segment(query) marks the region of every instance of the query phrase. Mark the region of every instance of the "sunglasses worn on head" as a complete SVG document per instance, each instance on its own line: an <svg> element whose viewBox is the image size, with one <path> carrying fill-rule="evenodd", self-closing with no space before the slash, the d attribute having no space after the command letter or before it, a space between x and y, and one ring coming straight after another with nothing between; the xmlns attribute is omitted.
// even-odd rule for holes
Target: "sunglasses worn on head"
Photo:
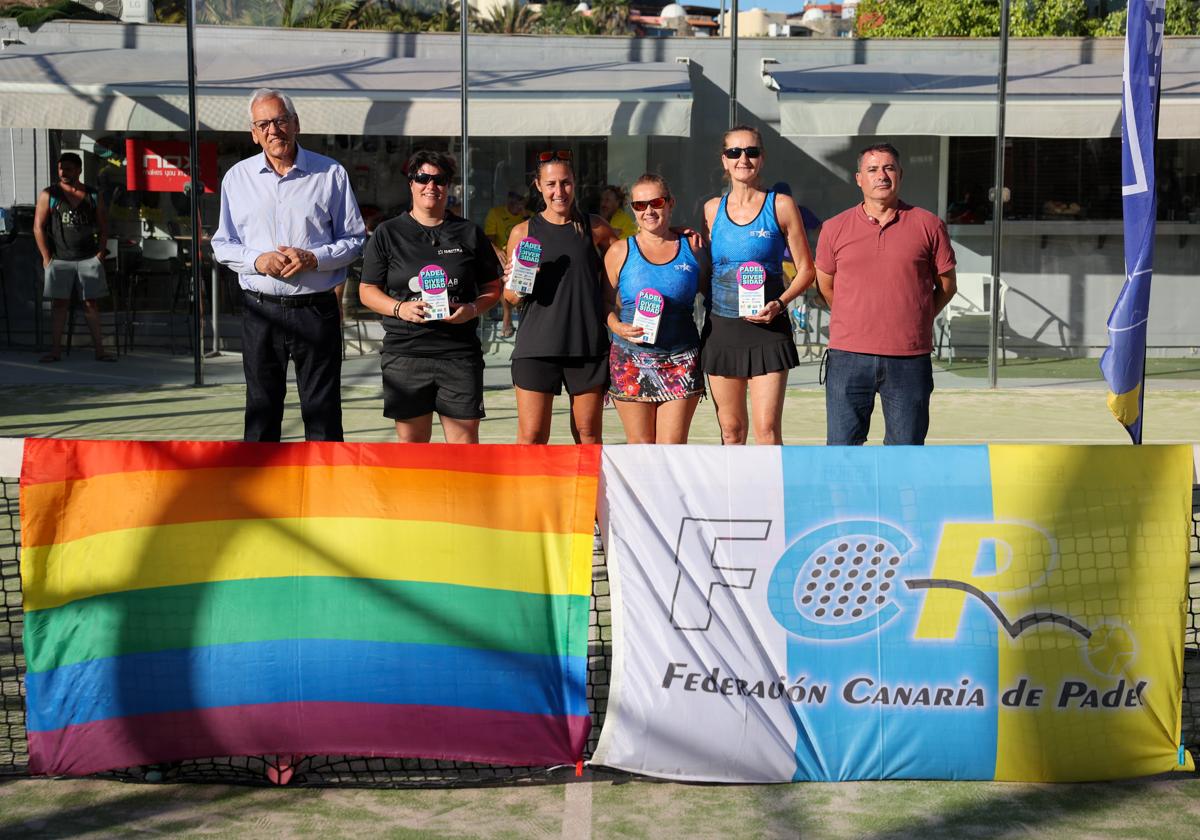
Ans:
<svg viewBox="0 0 1200 840"><path fill-rule="evenodd" d="M569 162L572 158L572 154L570 150L552 150L548 151L543 151L538 153L538 163L545 163L557 160Z"/></svg>
<svg viewBox="0 0 1200 840"><path fill-rule="evenodd" d="M724 149L723 153L726 158L733 160L739 159L744 152L748 159L756 159L760 157L763 149L759 146L748 146L746 147L731 147Z"/></svg>
<svg viewBox="0 0 1200 840"><path fill-rule="evenodd" d="M669 198L664 196L660 196L647 200L639 200L631 201L630 204L634 211L639 212L644 212L647 208L662 209L667 203Z"/></svg>
<svg viewBox="0 0 1200 840"><path fill-rule="evenodd" d="M292 115L285 115L272 119L268 119L252 121L251 125L261 133L265 133L272 124L279 131L285 130L290 124L292 119Z"/></svg>
<svg viewBox="0 0 1200 840"><path fill-rule="evenodd" d="M436 173L419 172L409 177L411 181L415 182L421 185L426 185L432 182L437 186L442 187L447 186L450 180L449 176L443 173Z"/></svg>

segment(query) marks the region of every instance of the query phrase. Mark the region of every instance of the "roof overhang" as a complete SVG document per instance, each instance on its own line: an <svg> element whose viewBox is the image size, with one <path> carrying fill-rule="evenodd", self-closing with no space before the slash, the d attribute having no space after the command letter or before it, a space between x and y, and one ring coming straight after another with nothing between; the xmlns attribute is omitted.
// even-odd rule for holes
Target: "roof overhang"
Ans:
<svg viewBox="0 0 1200 840"><path fill-rule="evenodd" d="M197 56L198 119L201 130L248 131L247 97L257 87L281 88L294 100L304 131L314 133L435 136L459 136L461 116L460 78L457 59L272 57L269 68L256 56L208 51ZM691 88L687 67L681 64L598 62L560 66L470 70L469 129L472 136L566 135L575 136L651 135L688 136L691 128ZM186 65L182 53L125 49L81 49L11 46L0 52L0 127L156 131L187 130Z"/></svg>
<svg viewBox="0 0 1200 840"><path fill-rule="evenodd" d="M955 70L939 65L895 61L868 64L785 67L770 73L779 91L781 133L786 136L866 136L889 135L995 136L997 127L997 75L994 66ZM1005 117L1005 136L1047 138L1096 138L1121 136L1122 62L1109 58L1098 63L1074 64L1048 57L1009 68ZM1200 68L1179 66L1166 55L1163 70L1159 137L1165 139L1200 138Z"/></svg>

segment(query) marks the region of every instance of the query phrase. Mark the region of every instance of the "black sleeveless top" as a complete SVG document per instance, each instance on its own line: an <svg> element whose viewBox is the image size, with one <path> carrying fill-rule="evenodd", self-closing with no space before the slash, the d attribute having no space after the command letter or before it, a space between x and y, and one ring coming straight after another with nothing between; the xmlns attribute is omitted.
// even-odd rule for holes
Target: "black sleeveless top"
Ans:
<svg viewBox="0 0 1200 840"><path fill-rule="evenodd" d="M72 207L65 192L56 184L49 187L50 231L54 258L62 260L76 261L96 257L99 250L97 209L98 199L96 191L82 184L85 194L77 206Z"/></svg>
<svg viewBox="0 0 1200 840"><path fill-rule="evenodd" d="M531 293L525 300L512 358L569 356L578 357L594 357L608 354L609 346L604 300L601 285L601 261L592 239L590 224L586 224L581 235L572 223L561 225L550 223L539 213L534 215L529 222L529 235L542 243L540 267Z"/></svg>

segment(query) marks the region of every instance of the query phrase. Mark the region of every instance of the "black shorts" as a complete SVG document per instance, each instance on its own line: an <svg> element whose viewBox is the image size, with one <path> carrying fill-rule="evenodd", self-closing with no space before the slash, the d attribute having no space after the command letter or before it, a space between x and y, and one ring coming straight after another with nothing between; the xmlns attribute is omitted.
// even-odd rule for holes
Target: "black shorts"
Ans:
<svg viewBox="0 0 1200 840"><path fill-rule="evenodd" d="M511 363L512 382L515 386L529 391L556 395L561 394L564 383L568 394L573 395L606 388L609 381L608 353L594 357L538 357L513 359Z"/></svg>
<svg viewBox="0 0 1200 840"><path fill-rule="evenodd" d="M409 420L436 412L441 416L461 420L481 419L485 416L483 401L483 362L481 358L454 358L450 359L407 356L389 352L385 349L381 356L381 365L384 395L384 416L394 420Z"/></svg>

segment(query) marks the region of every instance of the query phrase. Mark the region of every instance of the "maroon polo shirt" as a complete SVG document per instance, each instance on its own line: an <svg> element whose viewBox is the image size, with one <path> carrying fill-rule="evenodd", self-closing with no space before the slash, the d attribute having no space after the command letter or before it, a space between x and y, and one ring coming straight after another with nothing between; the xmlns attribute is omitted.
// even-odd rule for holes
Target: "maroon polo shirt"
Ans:
<svg viewBox="0 0 1200 840"><path fill-rule="evenodd" d="M932 349L933 303L936 277L953 269L957 263L944 222L931 212L901 202L893 219L883 226L868 215L860 203L823 223L814 259L817 269L835 277L830 322L830 348L853 352L893 356L927 355Z"/></svg>

